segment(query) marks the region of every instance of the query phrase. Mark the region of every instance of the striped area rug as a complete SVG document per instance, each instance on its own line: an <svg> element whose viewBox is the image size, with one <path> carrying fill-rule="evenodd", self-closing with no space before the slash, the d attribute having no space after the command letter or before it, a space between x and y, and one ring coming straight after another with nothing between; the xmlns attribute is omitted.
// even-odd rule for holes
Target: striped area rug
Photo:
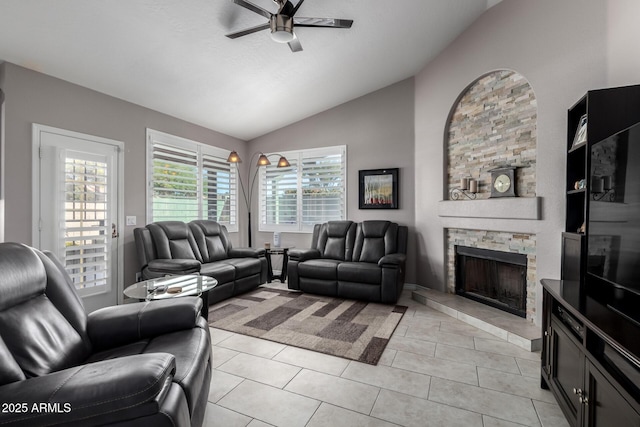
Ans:
<svg viewBox="0 0 640 427"><path fill-rule="evenodd" d="M260 338L370 364L377 364L391 336L407 309L405 306L370 303L315 295L270 288L259 288L251 292L225 301L211 307L209 313L209 323L211 327Z"/></svg>

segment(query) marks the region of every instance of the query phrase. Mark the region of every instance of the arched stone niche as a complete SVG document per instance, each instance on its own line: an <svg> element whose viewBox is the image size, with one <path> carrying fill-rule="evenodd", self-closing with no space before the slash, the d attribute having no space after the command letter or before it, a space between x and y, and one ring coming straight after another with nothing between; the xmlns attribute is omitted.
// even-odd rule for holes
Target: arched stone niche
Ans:
<svg viewBox="0 0 640 427"><path fill-rule="evenodd" d="M490 197L491 170L503 166L517 166L516 192L518 197L536 197L536 142L537 102L533 91L527 80L517 72L508 70L498 70L482 76L466 88L453 106L445 134L445 141L447 157L447 196L450 200L451 190L459 187L461 178L472 178L478 180L479 184L477 199L486 199Z"/></svg>

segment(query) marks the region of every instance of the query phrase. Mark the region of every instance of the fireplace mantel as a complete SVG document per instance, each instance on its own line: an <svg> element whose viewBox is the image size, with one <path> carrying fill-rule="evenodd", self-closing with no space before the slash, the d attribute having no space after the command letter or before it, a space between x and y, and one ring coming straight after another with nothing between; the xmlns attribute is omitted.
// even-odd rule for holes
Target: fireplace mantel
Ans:
<svg viewBox="0 0 640 427"><path fill-rule="evenodd" d="M504 219L527 220L541 220L541 197L516 197L514 198L500 198L476 200L466 200L452 201L446 200L438 202L438 216L443 217L472 218Z"/></svg>

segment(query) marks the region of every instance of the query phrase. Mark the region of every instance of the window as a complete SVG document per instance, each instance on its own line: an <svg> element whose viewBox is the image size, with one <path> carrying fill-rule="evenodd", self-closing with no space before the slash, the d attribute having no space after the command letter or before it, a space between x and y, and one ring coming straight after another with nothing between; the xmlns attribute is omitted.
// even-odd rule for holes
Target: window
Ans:
<svg viewBox="0 0 640 427"><path fill-rule="evenodd" d="M147 134L147 153L148 163L147 172L148 190L147 195L148 217L150 222L172 220L188 222L197 219L210 219L227 226L229 231L237 231L237 182L236 169L226 161L229 151L148 129Z"/></svg>
<svg viewBox="0 0 640 427"><path fill-rule="evenodd" d="M316 149L280 153L290 161L290 168L277 168L275 164L260 168L260 231L312 231L314 224L334 220L346 220L346 145Z"/></svg>

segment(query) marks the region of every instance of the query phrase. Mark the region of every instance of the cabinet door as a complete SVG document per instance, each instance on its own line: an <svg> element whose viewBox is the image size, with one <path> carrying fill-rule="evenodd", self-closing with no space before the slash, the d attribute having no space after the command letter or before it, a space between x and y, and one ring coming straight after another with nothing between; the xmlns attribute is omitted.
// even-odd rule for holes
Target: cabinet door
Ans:
<svg viewBox="0 0 640 427"><path fill-rule="evenodd" d="M615 426L636 427L640 426L640 416L617 390L593 364L587 362L586 393L583 399L585 414L585 421L584 426L593 427L604 427Z"/></svg>
<svg viewBox="0 0 640 427"><path fill-rule="evenodd" d="M551 328L551 343L550 347L551 367L551 383L550 385L555 392L559 404L571 426L578 426L581 416L581 403L579 399L583 387L584 373L584 357L583 353L575 340L561 323L559 323L552 315Z"/></svg>

